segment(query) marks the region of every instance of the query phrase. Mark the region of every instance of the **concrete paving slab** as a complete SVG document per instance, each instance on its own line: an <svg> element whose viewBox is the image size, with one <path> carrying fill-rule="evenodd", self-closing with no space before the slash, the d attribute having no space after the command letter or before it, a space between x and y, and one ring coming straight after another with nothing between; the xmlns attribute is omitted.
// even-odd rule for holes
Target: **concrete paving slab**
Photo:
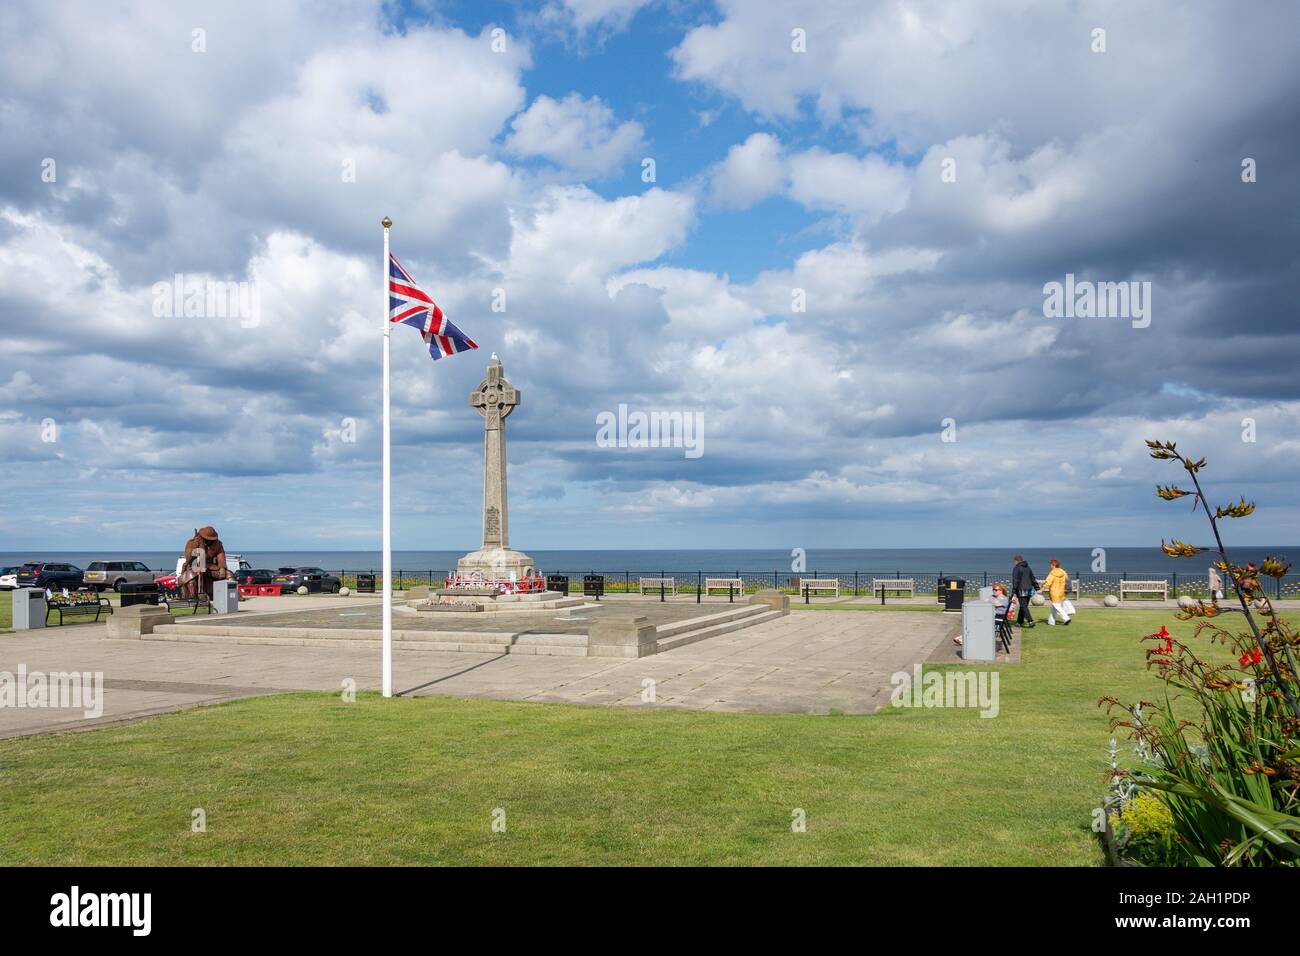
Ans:
<svg viewBox="0 0 1300 956"><path fill-rule="evenodd" d="M641 659L511 655L407 649L393 659L398 693L642 707L643 680L654 679L657 706L729 711L826 713L831 708L851 713L871 712L888 701L889 675L927 660L951 637L958 622L950 616L928 613L817 612L793 614ZM80 709L0 707L0 737L78 729L254 695L301 690L339 692L350 678L361 691L380 689L380 657L374 645L348 646L349 642L330 642L323 646L180 643L107 639L103 623L0 635L0 672L77 671L104 675L103 714L90 718Z"/></svg>

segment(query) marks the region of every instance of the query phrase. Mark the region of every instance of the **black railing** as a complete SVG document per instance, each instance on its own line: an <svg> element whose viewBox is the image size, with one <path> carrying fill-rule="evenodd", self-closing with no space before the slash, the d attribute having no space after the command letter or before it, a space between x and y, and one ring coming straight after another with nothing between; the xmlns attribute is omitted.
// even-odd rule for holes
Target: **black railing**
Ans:
<svg viewBox="0 0 1300 956"><path fill-rule="evenodd" d="M1010 571L977 570L906 571L902 570L823 570L803 572L726 569L681 571L657 570L634 571L592 568L545 569L547 576L563 575L576 582L590 575L603 575L605 593L640 593L640 578L657 579L645 587L646 596L661 597L660 579L672 580L677 594L700 594L706 590L707 579L739 579L743 584L743 594L771 588L793 595L802 595L800 580L838 579L840 596L869 596L880 593L876 583L911 579L914 595L939 595L939 581L964 580L966 594L977 594L980 588L999 582L1010 584ZM1182 572L1128 571L1124 572L1087 572L1071 575L1070 589L1088 597L1118 594L1120 581L1165 581L1171 598L1182 596L1209 597L1207 575ZM418 586L439 586L451 571L393 569L394 588L403 590ZM1290 574L1281 580L1263 578L1266 591L1273 598L1300 597L1300 574ZM376 574L376 586L382 587L377 568L327 569L327 573L340 578L342 586L355 589L357 573ZM719 584L710 594L714 597L728 597ZM895 592L895 584L886 585L891 597Z"/></svg>

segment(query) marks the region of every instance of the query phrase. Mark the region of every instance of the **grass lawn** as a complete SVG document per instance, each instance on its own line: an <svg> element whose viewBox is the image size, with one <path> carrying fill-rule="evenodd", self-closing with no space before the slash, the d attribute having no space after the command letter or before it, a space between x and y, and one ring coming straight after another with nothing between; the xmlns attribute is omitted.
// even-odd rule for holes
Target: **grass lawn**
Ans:
<svg viewBox="0 0 1300 956"><path fill-rule="evenodd" d="M0 741L0 864L895 864L1097 865L1101 858L1088 824L1103 788L1108 719L1095 703L1102 694L1155 699L1160 683L1145 672L1139 636L1166 624L1180 637L1193 631L1169 611L1086 611L1070 626L1027 631L1023 664L1001 667L1000 716L983 720L975 710L889 710L873 716L744 715L426 698L387 700L363 694L351 705L332 694L295 694L209 707L97 731ZM191 833L192 808L206 810L207 833ZM493 808L505 808L507 832L491 832ZM807 811L807 832L791 832L793 809Z"/></svg>

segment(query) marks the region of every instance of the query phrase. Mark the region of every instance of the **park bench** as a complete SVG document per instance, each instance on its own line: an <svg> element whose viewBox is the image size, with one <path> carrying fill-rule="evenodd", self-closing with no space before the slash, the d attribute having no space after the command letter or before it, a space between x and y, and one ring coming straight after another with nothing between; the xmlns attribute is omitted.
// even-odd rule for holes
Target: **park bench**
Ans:
<svg viewBox="0 0 1300 956"><path fill-rule="evenodd" d="M647 593L647 589L664 594L676 595L676 582L674 577L639 577L639 591L643 594Z"/></svg>
<svg viewBox="0 0 1300 956"><path fill-rule="evenodd" d="M804 578L800 580L799 591L801 595L813 593L819 591L830 591L835 597L839 597L839 578Z"/></svg>
<svg viewBox="0 0 1300 956"><path fill-rule="evenodd" d="M1168 582L1164 580L1150 580L1146 581L1126 580L1121 580L1119 584L1119 597L1122 602L1126 594L1147 594L1160 593L1162 600L1168 600Z"/></svg>
<svg viewBox="0 0 1300 956"><path fill-rule="evenodd" d="M897 595L905 591L909 597L915 597L914 579L872 579L872 595L879 593L882 597L886 596L885 592L892 591Z"/></svg>
<svg viewBox="0 0 1300 956"><path fill-rule="evenodd" d="M744 582L742 578L725 577L727 578L706 578L704 582L704 591L706 595L713 590L727 590L729 595L744 595Z"/></svg>
<svg viewBox="0 0 1300 956"><path fill-rule="evenodd" d="M113 612L113 607L109 600L96 594L93 600L80 600L58 597L46 597L46 624L52 612L57 613L59 626L63 625L65 615L94 615L94 621L98 622L100 615L106 611L110 616Z"/></svg>
<svg viewBox="0 0 1300 956"><path fill-rule="evenodd" d="M192 608L192 613L197 614L202 607L208 615L212 613L211 603L207 595L201 591L193 597L182 596L176 589L164 592L159 602L159 606L170 612L173 607L187 607Z"/></svg>

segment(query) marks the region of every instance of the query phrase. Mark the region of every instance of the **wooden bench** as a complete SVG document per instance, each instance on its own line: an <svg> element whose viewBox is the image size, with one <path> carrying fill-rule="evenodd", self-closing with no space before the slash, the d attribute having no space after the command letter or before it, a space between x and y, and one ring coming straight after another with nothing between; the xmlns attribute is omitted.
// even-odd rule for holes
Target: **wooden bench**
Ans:
<svg viewBox="0 0 1300 956"><path fill-rule="evenodd" d="M1163 601L1168 599L1168 582L1164 580L1137 581L1133 580L1121 580L1119 584L1119 597L1122 602L1126 593L1137 594L1151 594L1159 592Z"/></svg>
<svg viewBox="0 0 1300 956"><path fill-rule="evenodd" d="M704 592L706 596L711 591L724 589L728 591L729 595L743 595L745 588L743 578L706 578L704 582Z"/></svg>
<svg viewBox="0 0 1300 956"><path fill-rule="evenodd" d="M872 595L880 593L883 598L886 591L894 591L897 595L905 591L909 597L915 597L914 579L872 579Z"/></svg>
<svg viewBox="0 0 1300 956"><path fill-rule="evenodd" d="M817 591L831 591L834 597L839 597L839 578L801 578L799 586L799 595L810 594Z"/></svg>
<svg viewBox="0 0 1300 956"><path fill-rule="evenodd" d="M676 595L676 581L674 577L639 577L639 592L643 594L647 593L646 589L649 588L658 593Z"/></svg>
<svg viewBox="0 0 1300 956"><path fill-rule="evenodd" d="M65 615L90 615L93 611L95 623L99 620L101 614L105 611L111 616L113 612L113 607L109 599L97 595L94 601L82 601L64 600L58 597L46 598L46 623L48 623L51 612L57 612L60 626L64 623L63 619Z"/></svg>

